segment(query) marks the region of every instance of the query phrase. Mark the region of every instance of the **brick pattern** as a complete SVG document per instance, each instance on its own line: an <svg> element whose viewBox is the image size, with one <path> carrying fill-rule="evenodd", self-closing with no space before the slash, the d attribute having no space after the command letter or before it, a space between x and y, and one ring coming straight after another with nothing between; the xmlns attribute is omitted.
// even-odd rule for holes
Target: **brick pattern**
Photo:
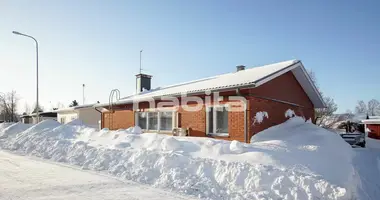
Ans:
<svg viewBox="0 0 380 200"><path fill-rule="evenodd" d="M304 108L279 102L274 101L252 97L249 100L249 108L248 112L249 114L248 123L248 127L249 137L250 139L253 135L270 127L285 122L288 118L285 117L286 110L291 109L294 111L297 116L303 116L306 120L314 117L314 108ZM257 112L261 112L259 111L264 111L268 113L269 116L268 120L266 117L261 124L255 123L254 125L254 118Z"/></svg>
<svg viewBox="0 0 380 200"><path fill-rule="evenodd" d="M178 124L179 127L188 128L190 128L190 132L191 136L201 137L205 137L206 135L206 110L204 106L203 106L202 110L194 112L185 111L182 107L179 107L178 110L179 115Z"/></svg>
<svg viewBox="0 0 380 200"><path fill-rule="evenodd" d="M123 129L136 125L135 124L134 120L135 122L134 112L131 110L115 110L114 113L106 112L102 113L102 128L108 128L112 130ZM110 122L109 118L111 114L113 119L110 127Z"/></svg>
<svg viewBox="0 0 380 200"><path fill-rule="evenodd" d="M303 89L294 76L292 72L288 72L258 87L249 90L249 93L269 98L285 101L304 106L305 107L312 108L314 107L311 101Z"/></svg>

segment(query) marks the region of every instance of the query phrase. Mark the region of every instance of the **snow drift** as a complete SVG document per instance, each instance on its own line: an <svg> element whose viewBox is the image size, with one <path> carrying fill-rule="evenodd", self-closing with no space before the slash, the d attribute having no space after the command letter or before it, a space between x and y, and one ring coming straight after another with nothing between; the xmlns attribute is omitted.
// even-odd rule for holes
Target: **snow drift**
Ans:
<svg viewBox="0 0 380 200"><path fill-rule="evenodd" d="M99 131L82 125L76 122L71 124L61 125L54 121L44 121L17 134L12 134L0 140L1 147L6 149L80 166L84 169L106 171L115 176L195 196L204 199L351 199L355 197L355 183L352 178L353 174L350 151L353 150L342 140L338 140L336 135L296 117L291 119L285 123L266 130L252 137L251 145L235 141L228 141L205 138L177 137L151 133L141 134L141 129L135 127L124 130L110 131L106 129Z"/></svg>

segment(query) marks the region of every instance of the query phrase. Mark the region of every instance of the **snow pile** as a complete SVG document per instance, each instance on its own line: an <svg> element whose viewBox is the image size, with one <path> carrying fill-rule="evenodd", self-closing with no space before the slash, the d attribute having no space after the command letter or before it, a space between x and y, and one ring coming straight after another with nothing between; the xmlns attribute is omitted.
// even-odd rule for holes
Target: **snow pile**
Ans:
<svg viewBox="0 0 380 200"><path fill-rule="evenodd" d="M290 109L288 109L285 113L285 117L290 118L295 117L296 116L294 111Z"/></svg>
<svg viewBox="0 0 380 200"><path fill-rule="evenodd" d="M1 133L4 129L13 124L14 123L9 123L3 122L5 123L0 123L0 131Z"/></svg>
<svg viewBox="0 0 380 200"><path fill-rule="evenodd" d="M366 138L366 147L372 149L379 149L380 151L380 140L367 137Z"/></svg>
<svg viewBox="0 0 380 200"><path fill-rule="evenodd" d="M17 123L11 124L10 124L5 127L7 128L0 128L0 139L8 137L8 136L22 132L27 129L31 127L31 125L29 124L24 124L20 122Z"/></svg>
<svg viewBox="0 0 380 200"><path fill-rule="evenodd" d="M264 118L269 118L268 113L264 111L259 111L261 112L257 112L255 116L253 124L257 124L255 123L261 124L263 122Z"/></svg>
<svg viewBox="0 0 380 200"><path fill-rule="evenodd" d="M352 178L351 149L339 136L307 122L303 119L297 117L289 120L285 123L266 130L253 136L251 145L235 141L228 141L205 138L181 137L174 137L160 134L150 133L141 134L141 129L137 127L112 131L105 129L97 131L77 123L63 125L50 121L44 121L16 135L12 135L4 140L0 141L0 145L5 148L57 161L80 166L84 169L107 171L114 176L176 191L206 199L351 199L355 197L355 183Z"/></svg>
<svg viewBox="0 0 380 200"><path fill-rule="evenodd" d="M305 121L305 119L300 117L293 117L284 123L265 130L255 135L251 139L251 143L264 147L269 147L275 150L272 154L273 158L281 161L281 164L289 168L291 167L295 167L302 171L312 173L323 177L330 182L343 187L352 191L356 186L354 180L355 173L351 163L354 155L352 148L336 133L319 127L311 123Z"/></svg>

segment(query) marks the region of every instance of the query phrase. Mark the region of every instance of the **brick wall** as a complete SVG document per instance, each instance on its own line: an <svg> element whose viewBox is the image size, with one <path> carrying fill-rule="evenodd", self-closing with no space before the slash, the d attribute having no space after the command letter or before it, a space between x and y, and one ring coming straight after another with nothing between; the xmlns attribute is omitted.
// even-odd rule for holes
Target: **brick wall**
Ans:
<svg viewBox="0 0 380 200"><path fill-rule="evenodd" d="M249 90L249 93L261 96L280 100L290 102L310 108L314 107L311 101L303 89L294 76L292 72L288 72L258 87Z"/></svg>
<svg viewBox="0 0 380 200"><path fill-rule="evenodd" d="M102 128L108 128L112 130L123 129L128 128L135 125L134 120L135 122L134 112L131 110L115 110L114 113L112 113L106 112L102 113ZM111 114L112 116L113 122L111 122L111 127L109 118Z"/></svg>
<svg viewBox="0 0 380 200"><path fill-rule="evenodd" d="M314 117L314 109L310 108L300 107L270 100L263 99L252 97L247 101L249 101L248 116L248 125L249 139L255 134L268 128L275 125L285 122L288 118L285 117L285 112L289 109L293 110L297 116L302 116L306 118L304 119L309 119ZM266 117L261 124L255 123L254 125L254 118L257 112L261 112L259 111L264 111L268 113L269 117L268 120Z"/></svg>
<svg viewBox="0 0 380 200"><path fill-rule="evenodd" d="M203 137L206 136L206 111L204 105L202 109L203 110L193 112L186 111L181 107L179 107L178 112L178 126L184 128L191 128L191 133L190 131L191 136Z"/></svg>

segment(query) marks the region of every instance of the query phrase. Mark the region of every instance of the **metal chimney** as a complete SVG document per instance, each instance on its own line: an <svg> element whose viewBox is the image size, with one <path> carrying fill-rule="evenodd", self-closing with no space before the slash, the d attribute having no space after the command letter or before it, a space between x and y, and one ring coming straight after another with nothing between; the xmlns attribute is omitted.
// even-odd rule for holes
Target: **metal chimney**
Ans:
<svg viewBox="0 0 380 200"><path fill-rule="evenodd" d="M245 66L243 65L238 65L237 67L236 65L236 69L237 73L239 71L245 70Z"/></svg>

